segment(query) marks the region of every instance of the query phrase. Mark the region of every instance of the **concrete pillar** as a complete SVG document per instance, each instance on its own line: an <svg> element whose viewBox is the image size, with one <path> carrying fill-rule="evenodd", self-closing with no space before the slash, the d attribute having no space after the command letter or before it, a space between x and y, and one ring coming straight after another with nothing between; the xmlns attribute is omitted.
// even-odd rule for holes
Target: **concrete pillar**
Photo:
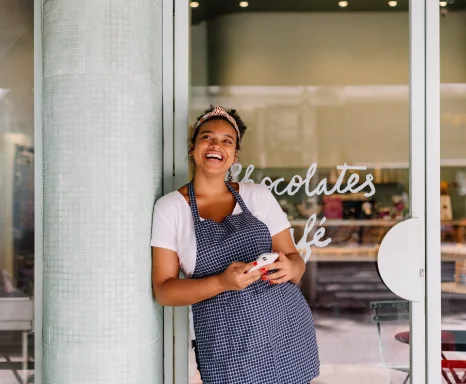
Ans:
<svg viewBox="0 0 466 384"><path fill-rule="evenodd" d="M155 199L162 192L162 0L40 0L42 4L42 43L43 65L42 97L43 113L43 354L43 383L76 384L135 384L162 383L162 347L163 333L161 308L155 305L152 298L150 240L152 210Z"/></svg>

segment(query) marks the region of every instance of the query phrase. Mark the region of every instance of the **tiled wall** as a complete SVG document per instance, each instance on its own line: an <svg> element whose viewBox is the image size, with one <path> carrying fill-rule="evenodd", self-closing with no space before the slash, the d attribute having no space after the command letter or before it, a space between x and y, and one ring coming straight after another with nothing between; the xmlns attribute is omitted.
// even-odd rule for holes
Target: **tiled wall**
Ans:
<svg viewBox="0 0 466 384"><path fill-rule="evenodd" d="M150 238L152 209L155 198L161 194L162 153L161 0L79 0L56 0L43 2L43 154L44 214L43 352L44 372L43 383L111 384L162 383L162 311L152 300Z"/></svg>

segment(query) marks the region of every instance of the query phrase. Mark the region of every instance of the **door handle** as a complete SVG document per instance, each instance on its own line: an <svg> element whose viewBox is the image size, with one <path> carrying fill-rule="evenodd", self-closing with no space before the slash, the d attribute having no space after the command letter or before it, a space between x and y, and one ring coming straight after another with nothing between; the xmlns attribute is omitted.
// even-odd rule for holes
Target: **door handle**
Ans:
<svg viewBox="0 0 466 384"><path fill-rule="evenodd" d="M386 286L394 293L398 296L406 300L413 301L421 301L423 297L423 291L424 271L421 242L421 227L419 218L409 218L393 226L388 232L382 241L380 245L378 253L377 264L380 276Z"/></svg>

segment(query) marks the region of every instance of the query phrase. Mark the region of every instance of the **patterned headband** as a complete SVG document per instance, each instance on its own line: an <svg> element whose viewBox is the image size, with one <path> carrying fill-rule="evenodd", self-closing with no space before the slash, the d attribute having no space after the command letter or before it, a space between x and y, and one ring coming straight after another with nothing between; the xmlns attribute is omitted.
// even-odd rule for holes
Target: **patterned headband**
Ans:
<svg viewBox="0 0 466 384"><path fill-rule="evenodd" d="M199 126L211 118L216 117L223 117L225 118L232 124L236 131L238 136L238 141L241 141L241 137L239 129L237 124L234 118L227 113L222 107L218 106L216 106L213 111L209 112L202 116L198 122L196 124L194 128L195 132Z"/></svg>

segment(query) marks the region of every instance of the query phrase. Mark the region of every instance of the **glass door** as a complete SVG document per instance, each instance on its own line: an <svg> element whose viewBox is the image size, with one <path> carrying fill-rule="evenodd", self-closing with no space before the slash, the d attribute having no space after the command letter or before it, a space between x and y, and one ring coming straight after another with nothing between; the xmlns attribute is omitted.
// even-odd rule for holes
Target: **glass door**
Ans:
<svg viewBox="0 0 466 384"><path fill-rule="evenodd" d="M441 265L435 278L435 284L430 288L441 297L441 310L435 314L441 318L441 328L433 327L429 329L441 349L441 353L432 354L431 358L442 375L442 383L454 383L465 382L466 354L466 215L466 74L464 62L466 56L464 49L466 36L463 29L466 24L465 4L461 2L441 2L440 35L440 132L439 137L440 162L430 164L429 173L437 173L440 180L432 198L440 198L440 210L436 210L432 217L432 226L438 233L431 235L441 238L440 259L430 261ZM427 209L434 209L433 205Z"/></svg>
<svg viewBox="0 0 466 384"><path fill-rule="evenodd" d="M425 294L426 118L426 6L424 2L308 1L200 1L174 0L174 55L173 190L189 181L187 149L191 123L212 104L236 109L248 127L239 156L240 164L231 171L235 181L268 185L288 217L294 241L307 265L306 273L299 285L312 311L316 323L321 369L317 383L389 383L426 384ZM176 308L174 316L173 376L170 383L201 383L191 342L187 308Z"/></svg>

